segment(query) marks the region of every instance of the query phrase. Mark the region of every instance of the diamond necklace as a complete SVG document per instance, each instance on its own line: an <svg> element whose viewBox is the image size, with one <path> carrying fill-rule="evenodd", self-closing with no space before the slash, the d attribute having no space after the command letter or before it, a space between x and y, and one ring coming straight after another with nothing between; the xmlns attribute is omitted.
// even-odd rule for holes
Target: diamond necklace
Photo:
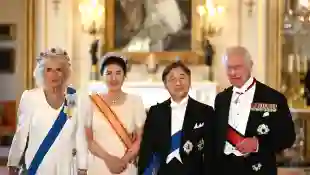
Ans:
<svg viewBox="0 0 310 175"><path fill-rule="evenodd" d="M114 106L120 99L120 96L117 96L115 99L111 100L111 102Z"/></svg>

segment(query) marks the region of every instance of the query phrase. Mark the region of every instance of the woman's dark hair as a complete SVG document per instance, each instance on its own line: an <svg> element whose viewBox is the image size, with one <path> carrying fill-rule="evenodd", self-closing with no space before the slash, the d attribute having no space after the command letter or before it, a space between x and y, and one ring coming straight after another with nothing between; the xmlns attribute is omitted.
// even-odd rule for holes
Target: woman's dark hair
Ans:
<svg viewBox="0 0 310 175"><path fill-rule="evenodd" d="M102 62L100 70L100 74L103 75L105 68L109 65L113 64L117 65L121 67L124 73L124 76L126 76L127 72L127 65L126 61L122 58L118 56L108 56L108 58L107 56L103 62Z"/></svg>

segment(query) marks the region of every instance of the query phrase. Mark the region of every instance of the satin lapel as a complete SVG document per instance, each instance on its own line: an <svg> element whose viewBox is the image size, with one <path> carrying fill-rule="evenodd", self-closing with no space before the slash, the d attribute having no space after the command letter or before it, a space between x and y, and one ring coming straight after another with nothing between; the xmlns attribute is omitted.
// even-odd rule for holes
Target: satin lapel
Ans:
<svg viewBox="0 0 310 175"><path fill-rule="evenodd" d="M189 96L188 102L185 113L184 120L182 126L182 130L183 134L181 139L181 143L180 152L182 159L184 155L184 151L183 146L185 143L185 142L189 140L193 131L194 124L193 124L195 120L195 108L193 99L190 97Z"/></svg>
<svg viewBox="0 0 310 175"><path fill-rule="evenodd" d="M158 117L162 117L161 118L159 122L162 123L162 128L157 128L160 130L162 130L162 132L158 132L158 133L162 133L163 145L164 145L163 147L164 157L168 156L170 150L171 144L171 109L170 105L171 103L170 99L169 99L164 102L163 103L163 112L161 116Z"/></svg>
<svg viewBox="0 0 310 175"><path fill-rule="evenodd" d="M225 93L223 98L218 102L220 104L216 104L219 106L215 106L219 109L216 109L217 117L220 117L219 121L218 125L219 124L218 128L224 128L218 130L219 135L217 136L219 137L218 141L219 141L218 145L224 149L225 142L226 140L226 136L228 125L229 114L231 101L233 90L232 92L232 88L229 88Z"/></svg>
<svg viewBox="0 0 310 175"><path fill-rule="evenodd" d="M247 123L245 135L248 136L249 134L249 129L252 128L253 124L255 124L256 118L257 120L260 115L260 113L255 111L250 110L248 121ZM255 90L253 99L252 104L255 103L261 103L262 101L262 97L264 97L264 95L260 92L263 92L262 85L261 83L257 81L255 86Z"/></svg>

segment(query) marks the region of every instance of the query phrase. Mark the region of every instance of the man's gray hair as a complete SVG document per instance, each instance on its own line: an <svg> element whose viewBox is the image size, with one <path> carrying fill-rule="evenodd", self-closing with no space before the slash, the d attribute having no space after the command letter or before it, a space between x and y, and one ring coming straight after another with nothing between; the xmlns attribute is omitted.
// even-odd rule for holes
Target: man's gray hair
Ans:
<svg viewBox="0 0 310 175"><path fill-rule="evenodd" d="M251 56L249 52L245 47L241 46L234 46L227 48L226 51L224 58L224 63L226 66L226 63L229 57L232 56L240 56L245 59L243 60L250 66L252 62L252 60Z"/></svg>
<svg viewBox="0 0 310 175"><path fill-rule="evenodd" d="M51 48L53 49L46 51L48 52L40 53L40 56L36 58L37 63L33 73L34 80L37 87L44 87L44 72L45 68L46 60L51 59L51 57L57 57L62 58L66 61L67 61L69 66L67 71L70 73L71 71L71 67L70 60L66 52L63 50L59 48ZM68 78L69 80L69 77Z"/></svg>

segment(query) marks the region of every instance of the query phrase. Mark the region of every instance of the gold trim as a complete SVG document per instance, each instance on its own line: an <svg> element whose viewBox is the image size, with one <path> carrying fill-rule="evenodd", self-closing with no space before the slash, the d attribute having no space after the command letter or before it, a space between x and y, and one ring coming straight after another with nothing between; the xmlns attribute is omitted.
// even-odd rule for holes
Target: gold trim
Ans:
<svg viewBox="0 0 310 175"><path fill-rule="evenodd" d="M34 63L35 55L34 57L35 41L35 14L36 16L35 7L35 0L27 0L26 11L27 12L26 17L26 39L26 58L24 64L24 89L30 89L34 87L33 71L34 65L35 61Z"/></svg>
<svg viewBox="0 0 310 175"><path fill-rule="evenodd" d="M105 20L106 24L105 22L105 35L107 35L103 38L105 38L105 46L107 50L108 51L112 50L115 43L114 42L115 31L114 27L115 23L115 16L114 12L115 0L105 0L106 13Z"/></svg>
<svg viewBox="0 0 310 175"><path fill-rule="evenodd" d="M186 63L191 64L203 64L203 52L200 45L201 43L201 30L199 30L199 21L196 19L199 19L198 15L196 12L197 6L201 4L201 0L191 0L192 4L192 27L191 31L192 33L191 46L191 50L182 52L157 52L149 53L151 52L144 53L134 52L130 52L122 53L129 58L131 62L136 63L143 64L145 63L145 59L148 55L153 54L158 60L159 64L169 63L175 60L177 56ZM105 43L102 50L111 51L115 51L114 45L115 29L114 30L115 24L115 17L114 13L115 0L105 0L105 7L106 11L105 26L106 26L104 35Z"/></svg>
<svg viewBox="0 0 310 175"><path fill-rule="evenodd" d="M266 77L264 67L265 69L265 63L264 59L266 51L265 46L266 48L266 44L263 42L266 42L266 35L265 31L266 25L266 17L264 17L265 12L266 8L265 4L263 1L259 1L256 3L257 9L257 24L258 28L257 29L257 50L258 48L257 57L258 59L256 65L257 63L259 75L260 74L262 74L262 78L264 79Z"/></svg>
<svg viewBox="0 0 310 175"><path fill-rule="evenodd" d="M242 22L243 21L242 16L243 12L242 14L243 8L243 2L242 0L238 0L238 19L237 21L238 25L237 23L238 28L236 29L238 29L237 38L237 44L240 45L241 45L242 41L242 30L243 32L242 25L243 25Z"/></svg>
<svg viewBox="0 0 310 175"><path fill-rule="evenodd" d="M45 50L48 46L48 0L43 0L45 1L41 1L44 3L44 48Z"/></svg>
<svg viewBox="0 0 310 175"><path fill-rule="evenodd" d="M278 90L280 89L281 77L281 70L282 60L281 62L282 54L282 44L281 46L282 41L281 28L283 20L282 13L283 15L284 5L282 1L283 0L270 0L266 2L267 4L267 32L266 55L267 55L266 62L266 84Z"/></svg>

